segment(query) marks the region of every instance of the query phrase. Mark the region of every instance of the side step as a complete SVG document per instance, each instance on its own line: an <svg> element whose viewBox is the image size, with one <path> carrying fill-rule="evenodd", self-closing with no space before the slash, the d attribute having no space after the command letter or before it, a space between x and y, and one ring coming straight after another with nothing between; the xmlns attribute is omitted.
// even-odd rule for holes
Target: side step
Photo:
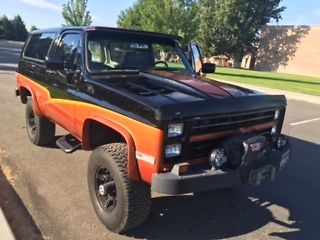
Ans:
<svg viewBox="0 0 320 240"><path fill-rule="evenodd" d="M81 148L81 142L72 135L70 134L63 136L59 138L56 142L56 145L66 153L71 153Z"/></svg>

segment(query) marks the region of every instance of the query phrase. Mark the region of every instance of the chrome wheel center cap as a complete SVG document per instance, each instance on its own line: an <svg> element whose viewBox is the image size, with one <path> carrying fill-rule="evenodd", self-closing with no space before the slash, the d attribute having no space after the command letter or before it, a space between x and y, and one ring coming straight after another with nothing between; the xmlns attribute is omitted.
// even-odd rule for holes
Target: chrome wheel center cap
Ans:
<svg viewBox="0 0 320 240"><path fill-rule="evenodd" d="M104 185L100 185L98 190L99 194L103 196L106 195L106 189Z"/></svg>

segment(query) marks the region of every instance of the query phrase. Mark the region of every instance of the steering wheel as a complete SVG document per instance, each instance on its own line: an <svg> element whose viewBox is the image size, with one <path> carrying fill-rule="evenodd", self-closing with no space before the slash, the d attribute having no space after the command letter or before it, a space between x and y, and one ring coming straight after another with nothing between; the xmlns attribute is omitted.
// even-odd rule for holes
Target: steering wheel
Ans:
<svg viewBox="0 0 320 240"><path fill-rule="evenodd" d="M156 66L158 64L164 64L166 68L170 68L169 67L166 61L157 61L153 64Z"/></svg>

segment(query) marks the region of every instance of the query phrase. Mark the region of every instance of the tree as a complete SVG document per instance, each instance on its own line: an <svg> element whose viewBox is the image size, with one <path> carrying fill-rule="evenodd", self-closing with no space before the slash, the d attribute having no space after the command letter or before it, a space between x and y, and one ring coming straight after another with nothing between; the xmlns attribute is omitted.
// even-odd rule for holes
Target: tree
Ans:
<svg viewBox="0 0 320 240"><path fill-rule="evenodd" d="M28 35L28 30L27 32L26 27L23 21L19 15L16 15L12 21L11 21L13 32L12 40L19 41L25 41Z"/></svg>
<svg viewBox="0 0 320 240"><path fill-rule="evenodd" d="M2 31L1 38L11 40L13 39L13 27L11 21L6 17L8 16L4 15L0 18L0 25L2 29Z"/></svg>
<svg viewBox="0 0 320 240"><path fill-rule="evenodd" d="M28 33L26 29L26 27L22 19L19 15L18 15L13 18L15 19L9 20L5 15L0 18L0 27L2 30L0 34L0 38L17 41L25 41L28 35Z"/></svg>
<svg viewBox="0 0 320 240"><path fill-rule="evenodd" d="M196 10L197 12L197 0L161 0L163 1L155 0L138 0L133 6L121 12L118 18L117 23L119 27L140 30L153 31L182 36L184 39L182 43L185 46L187 42L194 40L197 35L197 30L198 24Z"/></svg>
<svg viewBox="0 0 320 240"><path fill-rule="evenodd" d="M87 1L89 0L68 0L67 4L63 4L62 14L65 20L67 26L87 26L91 25L92 22L90 13L87 9Z"/></svg>
<svg viewBox="0 0 320 240"><path fill-rule="evenodd" d="M246 53L253 52L257 45L260 39L260 35L261 27L266 25L272 19L278 20L281 19L281 12L284 11L285 7L279 7L281 0L256 0L252 1L234 0L200 0L199 5L199 12L201 16L199 38L199 42L206 55L221 54L234 58L236 63L235 65L239 65L243 57Z"/></svg>
<svg viewBox="0 0 320 240"><path fill-rule="evenodd" d="M31 25L30 29L30 33L31 32L39 29L34 25Z"/></svg>

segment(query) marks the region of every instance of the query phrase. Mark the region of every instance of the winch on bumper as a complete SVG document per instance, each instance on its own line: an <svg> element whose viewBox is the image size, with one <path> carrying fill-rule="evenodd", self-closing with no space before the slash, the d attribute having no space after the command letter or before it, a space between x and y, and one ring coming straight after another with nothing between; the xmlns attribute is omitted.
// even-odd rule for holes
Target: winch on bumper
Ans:
<svg viewBox="0 0 320 240"><path fill-rule="evenodd" d="M222 165L219 169L215 164L215 159L211 159L211 165L196 166L192 166L188 163L183 163L175 164L170 172L157 174L153 175L151 187L152 191L168 194L180 194L213 190L233 187L248 182L254 185L259 185L265 179L273 180L277 171L281 170L291 156L291 146L286 136L282 135L274 135L268 138L258 135L256 136L240 136L234 137L222 143L224 153L230 158L238 157L239 163L236 167L234 160L224 163L222 160ZM238 147L238 151L234 152L234 147ZM226 156L220 154L221 159ZM212 151L216 153L216 149Z"/></svg>

